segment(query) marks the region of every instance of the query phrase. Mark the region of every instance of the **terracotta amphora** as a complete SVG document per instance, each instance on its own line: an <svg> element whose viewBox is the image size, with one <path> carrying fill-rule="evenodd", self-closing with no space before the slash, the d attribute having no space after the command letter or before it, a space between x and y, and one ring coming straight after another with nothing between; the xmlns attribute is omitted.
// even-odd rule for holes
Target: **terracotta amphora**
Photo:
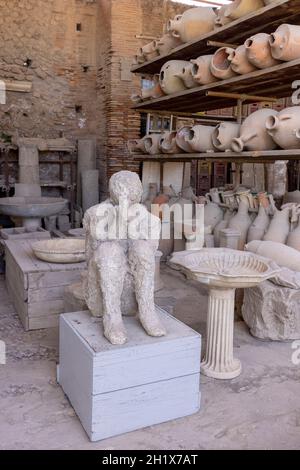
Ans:
<svg viewBox="0 0 300 470"><path fill-rule="evenodd" d="M223 80L228 79L236 75L234 71L233 71L231 67L231 63L228 57L229 57L233 50L232 48L222 47L216 51L212 58L210 65L210 69L212 74L217 78Z"/></svg>
<svg viewBox="0 0 300 470"><path fill-rule="evenodd" d="M297 226L293 231L289 233L287 240L286 245L299 251L300 251L300 217L299 217Z"/></svg>
<svg viewBox="0 0 300 470"><path fill-rule="evenodd" d="M165 95L160 85L159 80L157 77L154 81L154 84L152 88L146 89L147 88L142 89L141 94L141 96L142 100L153 99L159 98Z"/></svg>
<svg viewBox="0 0 300 470"><path fill-rule="evenodd" d="M252 223L251 219L248 212L249 208L248 202L246 200L242 199L239 204L238 212L235 216L230 219L228 226L229 229L234 229L240 232L240 237L238 247L238 249L243 251L247 238L248 230Z"/></svg>
<svg viewBox="0 0 300 470"><path fill-rule="evenodd" d="M290 223L289 219L290 215L290 209L291 208L287 207L281 210L274 208L275 212L268 229L266 233L263 238L264 241L271 241L285 244L290 230Z"/></svg>
<svg viewBox="0 0 300 470"><path fill-rule="evenodd" d="M176 142L176 132L166 132L162 134L159 144L159 147L162 153L169 154L171 154L180 153L181 151Z"/></svg>
<svg viewBox="0 0 300 470"><path fill-rule="evenodd" d="M138 139L134 139L130 140L127 142L127 146L130 152L139 153L146 153L145 144L145 138L146 140L147 136L142 137L144 138Z"/></svg>
<svg viewBox="0 0 300 470"><path fill-rule="evenodd" d="M226 17L225 15L228 5L224 5L216 11L215 26L215 28L218 28L223 26L231 22L233 20L229 17Z"/></svg>
<svg viewBox="0 0 300 470"><path fill-rule="evenodd" d="M214 130L214 126L194 125L190 130L188 134L185 138L186 141L190 146L193 152L205 152L213 150L212 138L212 134Z"/></svg>
<svg viewBox="0 0 300 470"><path fill-rule="evenodd" d="M270 40L271 52L274 59L285 61L289 61L294 60L300 58L300 26L298 25L283 24L278 27L276 31L270 35Z"/></svg>
<svg viewBox="0 0 300 470"><path fill-rule="evenodd" d="M263 33L259 33L252 36L245 41L246 54L249 62L259 69L263 69L277 65L279 62L278 60L274 59L271 53L270 38L270 34Z"/></svg>
<svg viewBox="0 0 300 470"><path fill-rule="evenodd" d="M218 80L211 72L210 66L213 55L203 55L205 56L201 56L196 59L191 60L192 66L192 70L191 70L193 78L196 82L197 84L201 85L205 85L214 82Z"/></svg>
<svg viewBox="0 0 300 470"><path fill-rule="evenodd" d="M156 50L156 45L155 41L151 41L151 42L147 44L140 49L139 54L140 56L144 56L146 61L149 61L157 57L158 55L157 48Z"/></svg>
<svg viewBox="0 0 300 470"><path fill-rule="evenodd" d="M240 18L246 15L263 7L264 5L263 0L234 0L227 8L225 14L225 16L231 18L232 20Z"/></svg>
<svg viewBox="0 0 300 470"><path fill-rule="evenodd" d="M194 151L188 141L185 140L185 137L189 135L189 133L192 128L192 126L183 126L177 131L176 138L176 142L178 147L185 152L190 153Z"/></svg>
<svg viewBox="0 0 300 470"><path fill-rule="evenodd" d="M232 150L235 152L241 152L245 150L271 150L276 148L277 146L273 139L268 133L266 127L266 121L269 116L275 116L279 113L272 109L265 108L257 111L251 114L245 120L241 127L240 136L241 137L233 139L232 144Z"/></svg>
<svg viewBox="0 0 300 470"><path fill-rule="evenodd" d="M257 68L252 64L250 63L247 57L245 45L240 45L242 46L239 46L235 49L230 49L231 51L228 57L229 62L230 60L232 70L236 73L239 74L246 74L254 71Z"/></svg>
<svg viewBox="0 0 300 470"><path fill-rule="evenodd" d="M167 26L167 30L175 37L180 38L182 42L186 43L194 40L198 38L202 35L211 31L214 29L214 24L216 16L213 8L207 7L199 7L186 10L182 15L177 15L173 20L169 20Z"/></svg>
<svg viewBox="0 0 300 470"><path fill-rule="evenodd" d="M155 47L159 55L163 55L168 54L172 51L171 50L181 45L182 43L183 42L179 39L181 38L176 38L169 33L164 34L159 40L155 41L154 42Z"/></svg>
<svg viewBox="0 0 300 470"><path fill-rule="evenodd" d="M180 70L182 71L177 72L176 76L180 78L183 82L186 88L190 89L195 87L199 85L198 84L195 80L192 74L193 63L189 63L189 64L185 66Z"/></svg>
<svg viewBox="0 0 300 470"><path fill-rule="evenodd" d="M267 258L271 259L276 262L280 266L285 267L298 272L300 271L300 255L299 251L280 243L268 241L253 241L246 245L245 249L250 252L255 253Z"/></svg>
<svg viewBox="0 0 300 470"><path fill-rule="evenodd" d="M283 149L296 149L300 148L300 106L295 106L284 109L276 115L268 117L266 121L266 128L269 135L273 138L274 142L278 145Z"/></svg>
<svg viewBox="0 0 300 470"><path fill-rule="evenodd" d="M257 216L251 225L248 231L247 240L248 243L254 240L262 240L264 236L265 235L270 223L270 220L263 205L260 205L258 214Z"/></svg>
<svg viewBox="0 0 300 470"><path fill-rule="evenodd" d="M204 209L204 219L205 227L210 226L212 231L213 230L219 222L223 219L223 211L219 206L218 204L209 201L205 206Z"/></svg>
<svg viewBox="0 0 300 470"><path fill-rule="evenodd" d="M228 122L223 122L218 124L214 130L212 136L212 141L213 145L218 151L222 151L231 150L231 146L233 138L238 138L240 134L240 125L236 123Z"/></svg>
<svg viewBox="0 0 300 470"><path fill-rule="evenodd" d="M187 88L181 78L179 78L177 74L181 72L183 68L189 66L189 62L187 61L176 60L172 60L165 63L162 68L160 72L160 86L164 93L168 95L183 91Z"/></svg>
<svg viewBox="0 0 300 470"><path fill-rule="evenodd" d="M220 245L220 231L227 228L230 220L232 216L232 213L228 208L225 212L223 219L215 226L214 231L214 245L215 247L219 247Z"/></svg>
<svg viewBox="0 0 300 470"><path fill-rule="evenodd" d="M160 152L159 146L161 138L161 134L150 134L146 136L144 141L145 151L147 154L154 155L159 154Z"/></svg>

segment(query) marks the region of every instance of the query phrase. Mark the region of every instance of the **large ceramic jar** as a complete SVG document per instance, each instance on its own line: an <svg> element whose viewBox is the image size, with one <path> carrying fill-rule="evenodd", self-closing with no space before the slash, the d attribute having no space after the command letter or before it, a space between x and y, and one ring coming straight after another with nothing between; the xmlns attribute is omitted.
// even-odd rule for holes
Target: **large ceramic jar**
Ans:
<svg viewBox="0 0 300 470"><path fill-rule="evenodd" d="M145 147L145 139L148 137L146 136L142 137L144 138L138 139L129 140L127 144L129 151L132 152L138 153L139 152L143 153L147 153Z"/></svg>
<svg viewBox="0 0 300 470"><path fill-rule="evenodd" d="M225 16L228 5L224 5L216 11L215 26L217 28L221 27L231 22L233 20L229 17Z"/></svg>
<svg viewBox="0 0 300 470"><path fill-rule="evenodd" d="M147 154L154 155L159 154L160 152L159 146L161 138L161 134L150 134L145 137L144 142L145 151Z"/></svg>
<svg viewBox="0 0 300 470"><path fill-rule="evenodd" d="M245 249L250 252L255 253L267 258L271 259L276 262L279 266L286 267L292 270L299 272L300 270L300 255L299 251L280 243L268 241L253 241L246 245Z"/></svg>
<svg viewBox="0 0 300 470"><path fill-rule="evenodd" d="M289 61L300 58L300 26L298 25L283 24L278 27L276 31L270 35L270 43L272 55L275 59L285 61Z"/></svg>
<svg viewBox="0 0 300 470"><path fill-rule="evenodd" d="M177 145L176 140L176 132L165 132L161 137L159 145L159 147L162 153L169 154L173 154L180 153L180 149Z"/></svg>
<svg viewBox="0 0 300 470"><path fill-rule="evenodd" d="M268 117L266 121L266 128L269 135L273 138L274 142L278 145L283 149L296 149L300 148L300 106L295 106L284 109L276 115Z"/></svg>
<svg viewBox="0 0 300 470"><path fill-rule="evenodd" d="M278 60L274 59L271 53L270 38L270 34L263 33L259 33L252 36L245 41L246 54L249 62L259 69L263 69L277 65L279 62Z"/></svg>
<svg viewBox="0 0 300 470"><path fill-rule="evenodd" d="M155 47L159 55L163 55L168 54L172 51L171 50L177 47L183 43L180 39L181 38L176 38L169 33L168 33L164 35L159 39L160 40L154 41Z"/></svg>
<svg viewBox="0 0 300 470"><path fill-rule="evenodd" d="M252 64L250 63L246 54L246 49L245 45L241 45L235 49L232 49L230 55L229 53L228 60L230 61L232 70L236 73L239 74L246 74L256 70L256 67Z"/></svg>
<svg viewBox="0 0 300 470"><path fill-rule="evenodd" d="M199 85L198 84L196 80L194 78L192 73L193 65L191 62L189 64L185 66L177 73L177 77L179 77L183 82L186 88L190 89L195 87Z"/></svg>
<svg viewBox="0 0 300 470"><path fill-rule="evenodd" d="M201 56L196 59L191 60L192 67L191 71L193 78L196 83L200 85L204 85L209 84L218 80L211 72L210 66L213 55L203 55L205 56Z"/></svg>
<svg viewBox="0 0 300 470"><path fill-rule="evenodd" d="M195 125L190 129L189 133L185 137L186 142L189 144L193 152L205 152L213 150L212 138L212 134L214 130L214 126Z"/></svg>
<svg viewBox="0 0 300 470"><path fill-rule="evenodd" d="M219 151L225 151L231 149L232 140L239 137L240 133L240 125L236 123L230 122L223 122L218 124L214 130L212 136L212 142L214 147Z"/></svg>
<svg viewBox="0 0 300 470"><path fill-rule="evenodd" d="M177 131L176 138L176 142L178 147L185 152L190 153L193 151L191 146L190 146L189 142L185 140L186 139L184 138L189 136L189 133L192 128L192 126L183 126Z"/></svg>
<svg viewBox="0 0 300 470"><path fill-rule="evenodd" d="M233 49L226 47L222 47L215 52L212 58L210 65L210 69L212 74L217 78L223 80L228 79L236 75L234 71L233 71L231 67L231 63L229 59L230 54L231 54Z"/></svg>
<svg viewBox="0 0 300 470"><path fill-rule="evenodd" d="M241 127L240 137L233 139L232 144L232 150L236 152L241 152L245 150L253 151L258 150L270 150L275 149L277 145L272 138L268 133L266 127L266 121L269 116L275 116L279 113L272 109L264 108L253 113L248 116L245 120Z"/></svg>
<svg viewBox="0 0 300 470"><path fill-rule="evenodd" d="M151 41L151 42L147 44L141 48L138 55L143 56L144 56L145 60L148 61L153 59L157 57L158 55L157 48L156 50L156 45L155 41Z"/></svg>
<svg viewBox="0 0 300 470"><path fill-rule="evenodd" d="M248 230L252 223L251 219L248 212L249 208L248 202L246 200L242 199L239 204L238 212L235 216L230 219L228 226L229 229L234 229L240 232L240 237L238 247L238 249L243 251L247 240L247 236Z"/></svg>
<svg viewBox="0 0 300 470"><path fill-rule="evenodd" d="M215 230L214 229L219 222L223 219L223 212L219 205L215 203L209 201L205 206L204 209L204 221L205 227L211 227L211 230Z"/></svg>
<svg viewBox="0 0 300 470"><path fill-rule="evenodd" d="M189 66L189 62L187 61L176 60L172 60L165 63L161 70L159 79L161 88L165 94L169 95L185 90L186 87L182 79L177 75L181 73L183 68Z"/></svg>
<svg viewBox="0 0 300 470"><path fill-rule="evenodd" d="M154 79L154 84L152 88L143 88L141 92L141 96L142 100L153 99L159 98L163 96L164 96L164 94L162 90L159 82L158 79Z"/></svg>
<svg viewBox="0 0 300 470"><path fill-rule="evenodd" d="M266 212L265 208L261 205L260 205L258 214L257 216L251 225L248 231L247 240L248 243L254 240L262 240L267 230L270 223L269 217Z"/></svg>
<svg viewBox="0 0 300 470"><path fill-rule="evenodd" d="M267 231L263 239L265 241L271 241L279 243L285 244L290 230L290 223L289 219L290 213L290 209L291 208L287 207L282 210L277 210L275 207L275 213Z"/></svg>
<svg viewBox="0 0 300 470"><path fill-rule="evenodd" d="M169 20L167 26L168 31L175 37L180 38L182 42L186 43L194 40L198 38L202 35L211 31L214 29L214 24L216 15L213 9L209 7L199 7L186 10L182 15L177 15L173 20Z"/></svg>
<svg viewBox="0 0 300 470"><path fill-rule="evenodd" d="M263 0L234 0L227 8L225 14L225 16L231 18L232 20L240 18L246 15L263 7L265 5L264 4Z"/></svg>

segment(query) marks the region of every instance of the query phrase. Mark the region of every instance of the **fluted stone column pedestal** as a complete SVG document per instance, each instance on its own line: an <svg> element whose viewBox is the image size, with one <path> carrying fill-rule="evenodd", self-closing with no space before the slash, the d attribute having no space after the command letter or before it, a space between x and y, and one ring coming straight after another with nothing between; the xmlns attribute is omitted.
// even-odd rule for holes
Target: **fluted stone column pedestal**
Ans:
<svg viewBox="0 0 300 470"><path fill-rule="evenodd" d="M234 319L235 289L212 288L209 292L209 301L207 327L207 340L205 357L201 365L201 373L209 377L220 379L232 379L240 375L241 371L241 362L233 357L233 341Z"/></svg>

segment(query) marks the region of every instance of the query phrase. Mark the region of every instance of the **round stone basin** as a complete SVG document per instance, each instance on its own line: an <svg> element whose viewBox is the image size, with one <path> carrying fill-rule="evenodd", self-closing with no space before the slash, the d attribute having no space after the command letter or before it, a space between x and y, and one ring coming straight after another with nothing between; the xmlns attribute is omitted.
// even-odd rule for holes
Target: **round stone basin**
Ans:
<svg viewBox="0 0 300 470"><path fill-rule="evenodd" d="M34 253L38 258L44 261L51 263L76 263L80 262L85 261L85 239L65 238L67 239L57 239L45 240L34 243L32 246Z"/></svg>
<svg viewBox="0 0 300 470"><path fill-rule="evenodd" d="M67 205L68 201L62 198L42 197L33 198L29 197L11 197L7 198L0 198L0 212L6 215L14 217L29 218L41 218L57 214Z"/></svg>
<svg viewBox="0 0 300 470"><path fill-rule="evenodd" d="M210 249L204 249L197 251L175 253L170 262L183 271L191 278L196 280L201 283L211 287L222 288L246 288L255 286L259 283L275 275L280 269L275 263L265 258L246 252L221 248L214 248Z"/></svg>

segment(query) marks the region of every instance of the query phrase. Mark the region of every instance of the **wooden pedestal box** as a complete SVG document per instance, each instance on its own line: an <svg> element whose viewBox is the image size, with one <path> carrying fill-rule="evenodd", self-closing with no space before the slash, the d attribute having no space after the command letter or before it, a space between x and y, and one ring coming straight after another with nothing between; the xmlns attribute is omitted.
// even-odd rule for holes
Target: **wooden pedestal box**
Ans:
<svg viewBox="0 0 300 470"><path fill-rule="evenodd" d="M162 310L157 309L168 331L167 337L154 338L147 335L136 317L123 317L128 334L128 342L121 346L113 346L103 337L102 321L91 316L89 312L79 312L60 315L60 356L58 370L58 380L70 401L90 439L96 441L196 413L200 406L200 366L201 336L197 333Z"/></svg>
<svg viewBox="0 0 300 470"><path fill-rule="evenodd" d="M59 322L59 315L64 312L64 291L66 286L81 280L81 272L86 269L86 263L63 264L49 263L39 260L34 254L32 250L32 244L34 241L25 240L13 241L5 240L6 284L12 302L26 331L46 328L58 326Z"/></svg>

